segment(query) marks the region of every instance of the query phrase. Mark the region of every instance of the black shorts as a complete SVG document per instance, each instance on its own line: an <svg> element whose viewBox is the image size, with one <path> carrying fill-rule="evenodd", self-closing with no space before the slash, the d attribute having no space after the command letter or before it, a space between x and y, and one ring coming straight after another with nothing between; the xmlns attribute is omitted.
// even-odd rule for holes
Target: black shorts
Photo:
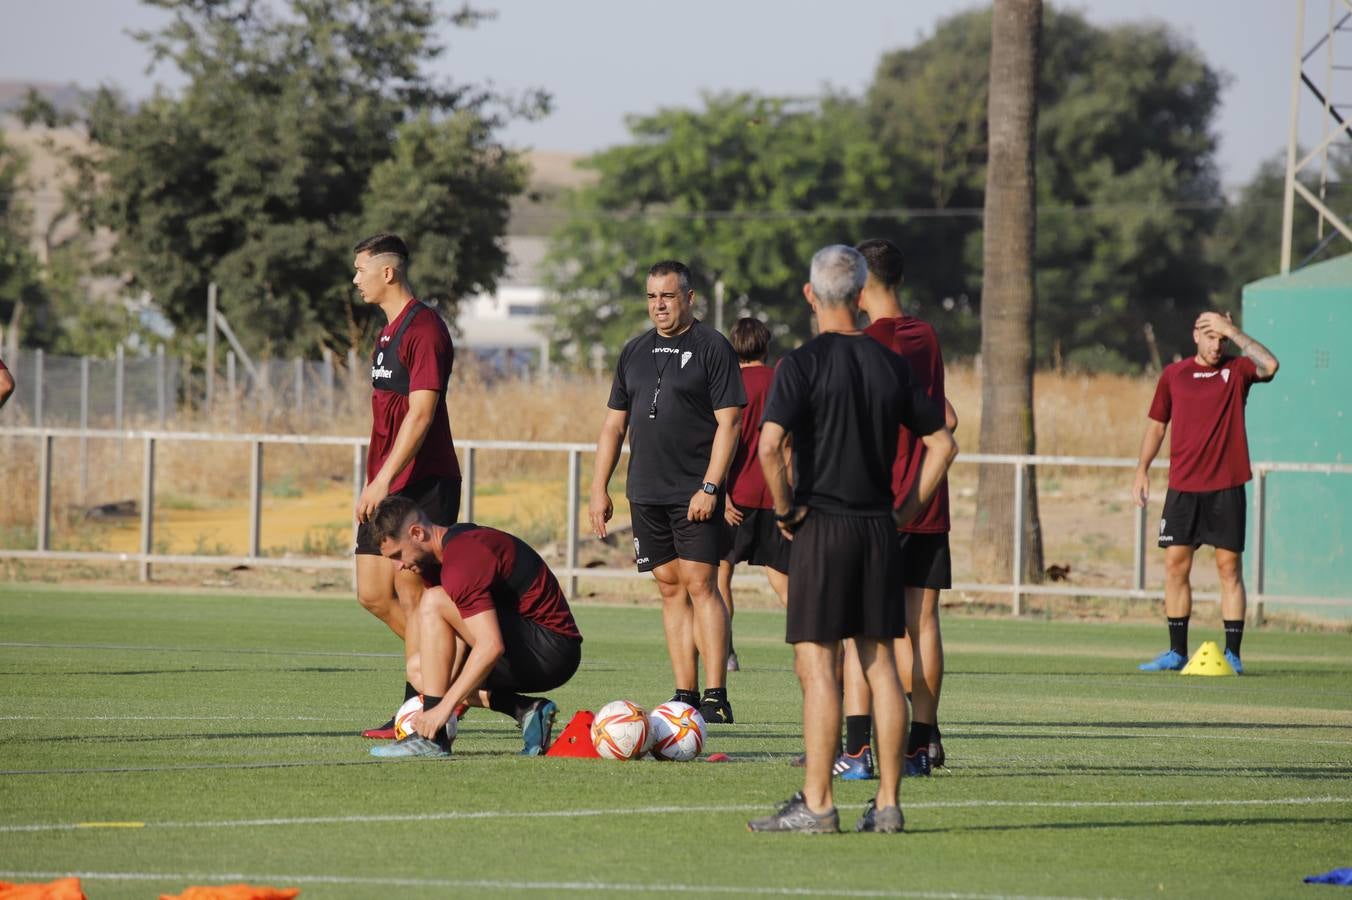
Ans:
<svg viewBox="0 0 1352 900"><path fill-rule="evenodd" d="M770 567L780 572L787 573L792 542L788 541L780 531L776 522L773 509L747 508L742 510L744 518L740 526L731 526L724 522L725 540L732 547L722 559L733 565L747 561L753 565Z"/></svg>
<svg viewBox="0 0 1352 900"><path fill-rule="evenodd" d="M520 693L530 693L548 691L565 684L577 670L581 656L581 639L567 637L513 613L504 614L500 609L498 615L505 650L483 684L487 690Z"/></svg>
<svg viewBox="0 0 1352 900"><path fill-rule="evenodd" d="M461 499L461 480L433 476L408 485L391 495L411 498L435 525L449 526L456 523ZM379 546L372 542L368 524L363 522L358 525L355 555L381 555Z"/></svg>
<svg viewBox="0 0 1352 900"><path fill-rule="evenodd" d="M950 544L948 532L930 533L898 532L898 540L903 562L903 585L907 587L943 590L950 589L952 585Z"/></svg>
<svg viewBox="0 0 1352 900"><path fill-rule="evenodd" d="M1244 551L1247 505L1244 485L1211 492L1184 492L1171 489L1167 492L1159 527L1158 546L1162 548L1178 545L1190 545L1195 548L1205 544L1239 553Z"/></svg>
<svg viewBox="0 0 1352 900"><path fill-rule="evenodd" d="M648 572L675 559L705 563L716 567L727 551L727 535L724 517L724 499L720 496L711 518L700 523L688 520L688 503L665 505L646 505L630 502L636 567L639 572Z"/></svg>
<svg viewBox="0 0 1352 900"><path fill-rule="evenodd" d="M786 642L812 641L827 642L853 637L884 639L896 638L905 635L905 613L902 583L902 562L894 525L890 516L870 517L837 515L811 510L795 534L790 558Z"/></svg>

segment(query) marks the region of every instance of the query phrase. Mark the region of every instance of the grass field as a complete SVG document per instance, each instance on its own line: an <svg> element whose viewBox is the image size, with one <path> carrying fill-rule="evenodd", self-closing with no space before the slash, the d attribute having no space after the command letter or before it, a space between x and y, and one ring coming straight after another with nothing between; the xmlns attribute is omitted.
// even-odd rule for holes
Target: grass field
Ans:
<svg viewBox="0 0 1352 900"><path fill-rule="evenodd" d="M1352 864L1352 635L1255 631L1245 639L1246 676L1211 679L1137 673L1134 664L1163 648L1163 626L950 618L945 624L950 666L943 707L950 772L903 784L908 835L749 835L743 823L796 790L800 705L777 612L748 611L737 617L737 645L745 670L730 677L739 725L713 728L705 751L728 753L729 764L518 759L519 738L507 719L477 709L465 718L452 760L393 763L372 760L356 731L387 716L402 678L395 641L349 599L128 592L95 593L0 585L0 881L80 874L89 897L152 897L196 884L242 881L300 887L306 897L679 893L683 896L1169 896L1264 897L1336 893L1300 884L1302 876ZM624 696L649 706L669 696L671 687L656 609L585 605L576 611L586 637L583 667L554 697L565 714ZM838 784L842 823L852 825L872 786ZM1219 636L1195 627L1194 642Z"/></svg>

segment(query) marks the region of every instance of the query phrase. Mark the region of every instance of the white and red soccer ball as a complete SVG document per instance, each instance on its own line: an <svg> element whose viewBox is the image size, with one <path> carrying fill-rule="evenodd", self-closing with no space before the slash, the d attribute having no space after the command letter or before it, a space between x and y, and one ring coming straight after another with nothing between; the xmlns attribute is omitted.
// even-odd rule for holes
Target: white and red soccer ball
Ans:
<svg viewBox="0 0 1352 900"><path fill-rule="evenodd" d="M706 724L698 709L688 704L673 700L661 704L653 709L649 717L649 728L652 735L651 753L656 759L671 761L689 761L698 757L702 750L706 733Z"/></svg>
<svg viewBox="0 0 1352 900"><path fill-rule="evenodd" d="M418 713L423 712L423 696L420 694L405 701L395 715L395 733L398 740L415 733L414 720ZM444 727L447 735L452 741L456 738L458 731L458 718L462 710L458 710L453 714Z"/></svg>
<svg viewBox="0 0 1352 900"><path fill-rule="evenodd" d="M593 721L591 732L593 743L599 755L605 758L620 760L630 760L639 758L651 748L651 732L648 714L642 707L628 700L617 700L603 706L597 713Z"/></svg>

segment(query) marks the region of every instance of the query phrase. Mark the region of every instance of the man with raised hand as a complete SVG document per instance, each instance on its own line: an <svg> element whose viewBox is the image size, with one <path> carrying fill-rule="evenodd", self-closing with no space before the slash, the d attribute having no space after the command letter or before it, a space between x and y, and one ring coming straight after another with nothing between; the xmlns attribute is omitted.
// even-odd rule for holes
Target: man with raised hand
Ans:
<svg viewBox="0 0 1352 900"><path fill-rule="evenodd" d="M868 270L863 256L850 246L832 245L814 254L805 293L817 322L819 334L779 363L764 416L759 453L780 527L794 542L790 561L786 640L794 647L795 667L802 688L805 762L804 787L771 815L748 822L751 831L835 832L840 824L832 793L832 768L841 722L841 686L835 671L841 641L853 638L873 700L879 785L855 827L859 831L900 833L905 825L898 800L907 717L906 703L893 654L893 642L905 634L897 527L911 521L933 497L958 450L941 411L912 381L908 362L856 328L855 313ZM891 475L902 425L918 435L926 450L919 476L902 505L894 508ZM795 475L792 490L782 452L791 434Z"/></svg>
<svg viewBox="0 0 1352 900"><path fill-rule="evenodd" d="M637 570L654 574L662 600L663 626L676 688L673 699L698 707L708 724L730 724L734 721L725 686L728 645L728 615L717 585L718 566L727 549L724 522L724 483L737 445L741 408L747 403L736 355L726 338L694 318L690 269L678 261L658 261L649 269L646 285L647 309L654 328L627 343L620 354L597 447L589 510L590 525L598 538L603 538L614 508L607 490L627 431L631 439L627 487ZM698 658L702 657L707 684L703 696L698 693Z"/></svg>
<svg viewBox="0 0 1352 900"><path fill-rule="evenodd" d="M415 732L397 742L372 748L371 754L380 758L449 757L455 729L447 729L460 704L485 707L511 717L520 728L524 745L519 755L536 756L549 748L557 706L551 699L525 695L552 690L568 682L580 664L582 637L556 577L538 554L521 539L499 530L470 523L447 526L435 524L412 498L393 496L382 501L369 521L371 537L388 560L428 585L418 609L422 641L420 658L424 709L414 720Z"/></svg>
<svg viewBox="0 0 1352 900"><path fill-rule="evenodd" d="M371 356L372 426L367 455L366 482L354 510L357 519L356 572L358 601L405 642L405 700L421 691L418 669L419 630L416 609L424 587L421 579L382 558L378 542L372 540L367 522L379 503L389 495L410 497L433 523L445 526L457 521L460 499L461 476L454 448L445 398L454 360L454 347L447 327L437 312L416 299L408 278L409 252L404 240L386 232L369 237L356 244L353 282L365 303L379 307L387 323L379 335ZM362 733L365 738L394 739L394 718Z"/></svg>
<svg viewBox="0 0 1352 900"><path fill-rule="evenodd" d="M1278 359L1265 347L1235 326L1228 316L1206 311L1194 323L1193 338L1197 348L1195 356L1169 365L1161 375L1149 412L1132 490L1133 500L1144 509L1149 497L1149 467L1160 450L1167 428L1171 425L1168 487L1159 528L1158 545L1165 550L1165 606L1170 648L1138 668L1149 672L1182 670L1188 661L1188 628L1192 605L1190 576L1196 548L1206 543L1214 547L1221 594L1221 613L1225 634L1224 656L1237 673L1243 673L1240 651L1247 605L1241 570L1246 518L1245 485L1251 477L1244 413L1251 384L1272 381L1279 367ZM1230 340L1243 355L1236 357L1223 354L1223 342Z"/></svg>

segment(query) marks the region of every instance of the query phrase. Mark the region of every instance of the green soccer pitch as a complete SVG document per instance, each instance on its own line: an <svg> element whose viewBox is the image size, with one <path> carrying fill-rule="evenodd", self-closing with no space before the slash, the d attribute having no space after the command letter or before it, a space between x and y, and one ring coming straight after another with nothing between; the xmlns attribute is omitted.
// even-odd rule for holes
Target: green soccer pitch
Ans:
<svg viewBox="0 0 1352 900"><path fill-rule="evenodd" d="M723 764L518 759L519 736L507 718L471 710L450 760L374 761L356 732L389 716L397 699L402 663L394 638L350 599L82 591L4 586L0 602L0 880L40 880L76 873L93 899L178 893L190 885L240 881L302 888L302 897L569 896L631 894L886 897L1273 897L1337 892L1301 884L1302 876L1352 864L1352 634L1255 632L1246 636L1242 678L1198 678L1135 671L1165 643L1164 626L948 618L945 624L949 670L941 709L950 770L903 783L906 835L750 835L744 824L799 788L800 703L778 612L746 611L736 617L736 643L744 670L729 677L738 725L712 727L704 752L730 755ZM576 611L587 641L579 675L554 694L561 718L623 696L650 707L670 696L671 682L656 608L581 606ZM837 784L842 825L851 829L874 783ZM1196 625L1193 642L1220 637Z"/></svg>

